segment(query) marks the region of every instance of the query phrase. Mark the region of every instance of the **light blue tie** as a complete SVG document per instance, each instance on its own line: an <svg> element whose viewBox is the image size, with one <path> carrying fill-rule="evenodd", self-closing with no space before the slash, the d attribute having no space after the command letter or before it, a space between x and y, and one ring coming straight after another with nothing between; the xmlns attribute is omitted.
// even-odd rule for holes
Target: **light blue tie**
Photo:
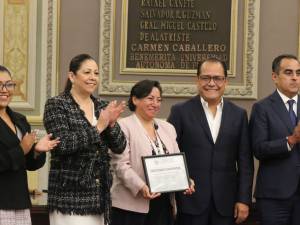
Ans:
<svg viewBox="0 0 300 225"><path fill-rule="evenodd" d="M295 127L297 123L297 117L293 109L293 105L295 102L295 100L291 99L287 101L287 102L289 106L289 114L293 127Z"/></svg>

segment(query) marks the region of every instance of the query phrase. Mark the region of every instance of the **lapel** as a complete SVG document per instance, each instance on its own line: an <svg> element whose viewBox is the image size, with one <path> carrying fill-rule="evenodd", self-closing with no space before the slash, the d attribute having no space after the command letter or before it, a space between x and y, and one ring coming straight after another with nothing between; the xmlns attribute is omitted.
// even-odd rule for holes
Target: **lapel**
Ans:
<svg viewBox="0 0 300 225"><path fill-rule="evenodd" d="M161 122L157 119L155 119L155 123L157 124L158 128L156 130L158 137L162 143L164 145L165 145L166 150L170 153L174 153L175 150L173 146L172 140L169 136L168 130L169 131L168 127L165 127L163 123L159 123Z"/></svg>
<svg viewBox="0 0 300 225"><path fill-rule="evenodd" d="M288 128L289 132L293 132L293 127L286 107L280 96L276 90L270 97L271 105L271 106L276 113L282 121L286 126ZM297 115L299 115L299 101L298 99L297 110Z"/></svg>
<svg viewBox="0 0 300 225"><path fill-rule="evenodd" d="M0 143L1 142L8 146L14 145L15 143L19 143L19 140L17 136L7 125L1 118L0 120L0 132L3 136L1 137L4 137L0 139ZM11 119L14 124L19 128L23 135L27 132L23 122L20 117L15 113L8 107L7 110L7 112Z"/></svg>
<svg viewBox="0 0 300 225"><path fill-rule="evenodd" d="M198 119L201 125L209 140L212 144L214 144L213 140L209 127L207 119L201 102L199 94L192 99L195 111L196 118Z"/></svg>
<svg viewBox="0 0 300 225"><path fill-rule="evenodd" d="M223 107L222 111L221 122L218 134L216 141L216 145L220 140L220 139L223 135L224 129L231 126L231 122L230 118L234 118L234 117L231 113L231 109L230 105L227 100L226 101L223 97Z"/></svg>
<svg viewBox="0 0 300 225"><path fill-rule="evenodd" d="M20 130L23 136L24 135L25 135L26 132L30 132L24 123L24 120L17 114L10 110L9 113L10 116L13 122Z"/></svg>
<svg viewBox="0 0 300 225"><path fill-rule="evenodd" d="M139 120L135 114L136 113L131 113L133 114L129 116L131 125L130 127L132 130L136 135L129 135L133 138L135 138L138 140L132 140L133 143L138 143L138 145L144 146L140 149L137 150L143 155L152 155L152 150L150 141L147 135L146 131Z"/></svg>
<svg viewBox="0 0 300 225"><path fill-rule="evenodd" d="M300 97L298 94L297 108L297 120L299 123L300 111Z"/></svg>

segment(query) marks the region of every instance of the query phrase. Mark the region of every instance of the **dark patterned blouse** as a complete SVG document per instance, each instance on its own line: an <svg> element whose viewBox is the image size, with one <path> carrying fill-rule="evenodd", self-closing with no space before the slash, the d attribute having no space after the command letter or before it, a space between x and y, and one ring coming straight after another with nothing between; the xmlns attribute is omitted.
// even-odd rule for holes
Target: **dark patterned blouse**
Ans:
<svg viewBox="0 0 300 225"><path fill-rule="evenodd" d="M108 149L115 153L122 153L126 145L126 139L118 124L111 128L107 128L100 135L96 128L89 123L79 106L68 91L63 93L55 97L48 99L45 106L44 119L44 125L47 132L52 133L54 138L59 137L61 142L51 153L51 157L48 190L48 206L50 211L56 210L64 214L93 215L104 213L105 223L108 224L109 220L111 206L110 189L112 182L112 177L110 171L110 157L108 153ZM91 95L94 105L95 117L98 118L101 110L107 106L108 102L97 99Z"/></svg>

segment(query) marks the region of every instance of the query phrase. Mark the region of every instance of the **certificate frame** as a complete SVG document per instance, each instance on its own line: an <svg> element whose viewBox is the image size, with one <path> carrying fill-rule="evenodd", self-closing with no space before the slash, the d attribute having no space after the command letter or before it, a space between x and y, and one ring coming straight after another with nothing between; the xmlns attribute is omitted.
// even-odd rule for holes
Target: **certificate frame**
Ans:
<svg viewBox="0 0 300 225"><path fill-rule="evenodd" d="M172 192L183 191L189 188L189 175L187 166L186 161L185 155L182 151L181 153L168 154L162 155L146 156L142 157L143 166L145 175L146 181L151 193L163 193Z"/></svg>

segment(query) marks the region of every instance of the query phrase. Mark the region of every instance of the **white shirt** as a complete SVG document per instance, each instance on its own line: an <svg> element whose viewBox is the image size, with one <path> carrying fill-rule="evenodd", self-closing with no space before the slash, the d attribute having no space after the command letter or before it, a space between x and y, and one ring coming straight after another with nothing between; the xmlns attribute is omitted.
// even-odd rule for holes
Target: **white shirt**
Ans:
<svg viewBox="0 0 300 225"><path fill-rule="evenodd" d="M210 110L208 106L208 102L206 102L201 96L200 98L201 102L207 119L210 130L214 142L215 144L218 135L221 123L222 112L223 106L223 98L222 98L220 103L218 104L216 113L215 117L213 114Z"/></svg>
<svg viewBox="0 0 300 225"><path fill-rule="evenodd" d="M283 101L287 109L288 112L289 110L289 106L287 101L290 100L290 99L277 89L277 91L279 95ZM295 100L295 104L293 104L293 110L297 116L297 109L298 95L296 95L291 99ZM291 151L292 146L291 146L287 143L288 152L289 151Z"/></svg>
<svg viewBox="0 0 300 225"><path fill-rule="evenodd" d="M287 101L290 100L290 98L289 98L282 93L277 89L277 91L284 103L287 109L288 112L289 110L289 106ZM297 109L298 95L296 95L292 98L291 99L293 99L295 102L295 104L293 104L293 110L297 116Z"/></svg>
<svg viewBox="0 0 300 225"><path fill-rule="evenodd" d="M92 114L93 116L91 124L93 126L97 126L98 121L95 115L94 103L92 101Z"/></svg>

